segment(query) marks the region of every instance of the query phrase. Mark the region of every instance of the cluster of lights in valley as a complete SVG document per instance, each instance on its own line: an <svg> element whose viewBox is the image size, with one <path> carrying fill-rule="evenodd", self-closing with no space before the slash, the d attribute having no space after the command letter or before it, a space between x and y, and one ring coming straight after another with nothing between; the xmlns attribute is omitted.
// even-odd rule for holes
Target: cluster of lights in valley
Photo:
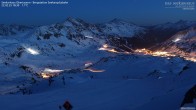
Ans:
<svg viewBox="0 0 196 110"><path fill-rule="evenodd" d="M97 50L100 50L105 51L113 53L129 54L137 54L156 56L161 57L165 57L169 59L171 57L179 56L180 57L184 58L186 60L193 61L191 62L196 62L196 60L195 56L193 57L189 56L177 55L171 52L172 53L165 51L152 51L148 49L142 48L144 49L137 49L133 51L135 52L130 53L132 52L128 52L126 51L120 52L116 50L107 44L103 44L105 45L101 45L103 46ZM175 43L176 43L182 40L179 38L177 38L172 41Z"/></svg>

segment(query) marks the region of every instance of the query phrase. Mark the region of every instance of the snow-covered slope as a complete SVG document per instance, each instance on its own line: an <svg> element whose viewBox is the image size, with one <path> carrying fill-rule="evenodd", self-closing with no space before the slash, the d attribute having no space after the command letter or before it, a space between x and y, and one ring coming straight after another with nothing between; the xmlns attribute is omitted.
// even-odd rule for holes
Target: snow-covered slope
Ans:
<svg viewBox="0 0 196 110"><path fill-rule="evenodd" d="M171 52L169 53L174 53L181 56L189 56L195 58L196 58L196 30L195 28L192 28L182 31L179 32L163 43L158 46L158 49L164 51Z"/></svg>
<svg viewBox="0 0 196 110"><path fill-rule="evenodd" d="M75 110L84 110L88 109L93 110L109 110L107 109L113 110L126 109L124 110L153 109L157 109L161 110L170 109L175 110L180 109L180 105L186 92L195 82L195 63L184 62L182 59L177 58L171 59L157 58L149 56L126 56L122 55L124 56L120 56L105 58L99 62L88 68L89 69L104 69L106 72L98 73L94 73L86 70L73 74L69 74L65 72L59 76L52 79L53 81L49 87L49 80L37 80L30 86L17 86L22 90L30 91L30 93L23 92L27 95L21 95L21 93L16 94L12 95L7 95L1 96L0 105L2 109L10 110L14 109L18 110L19 109L37 110L48 109L58 110L59 106L63 106L64 101L69 100L73 106ZM183 66L187 66L190 68L183 71ZM151 66L148 64L151 63ZM25 85L27 84L23 82ZM8 105L12 104L12 106Z"/></svg>
<svg viewBox="0 0 196 110"><path fill-rule="evenodd" d="M196 66L194 62L188 61L178 57L156 57L148 55L129 54L132 49L135 39L145 41L146 28L141 27L121 20L114 20L106 24L98 25L91 24L79 19L68 18L65 22L49 25L25 29L20 31L19 27L10 26L14 29L0 29L3 33L0 38L0 94L0 109L5 110L19 110L23 109L34 110L39 110L48 109L57 110L63 104L65 100L69 100L72 104L75 110L127 110L150 109L148 110L157 109L163 110L170 109L179 109L185 94L192 86L196 84L195 79L195 70ZM173 52L179 52L178 49L184 48L183 52L195 56L195 32L195 28L181 32L172 37L167 41L163 43L164 48L160 46L164 51ZM113 49L114 53L110 53L99 48L106 44ZM47 74L54 77L48 78ZM16 34L11 34L13 30ZM172 47L179 47L174 49ZM180 40L176 39L180 37Z"/></svg>

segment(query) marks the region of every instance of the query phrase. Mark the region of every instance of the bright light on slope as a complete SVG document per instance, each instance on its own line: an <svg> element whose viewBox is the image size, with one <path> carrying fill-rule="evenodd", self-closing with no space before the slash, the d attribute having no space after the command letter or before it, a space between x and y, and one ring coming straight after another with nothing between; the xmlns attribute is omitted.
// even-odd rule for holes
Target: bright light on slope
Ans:
<svg viewBox="0 0 196 110"><path fill-rule="evenodd" d="M26 51L31 54L34 55L39 55L40 54L39 51L31 48L26 48Z"/></svg>
<svg viewBox="0 0 196 110"><path fill-rule="evenodd" d="M42 78L47 79L51 77L58 76L60 73L61 72L65 71L63 70L59 70L53 69L45 68L43 72L41 74Z"/></svg>
<svg viewBox="0 0 196 110"><path fill-rule="evenodd" d="M87 38L93 39L93 37L89 36L84 36Z"/></svg>
<svg viewBox="0 0 196 110"><path fill-rule="evenodd" d="M105 51L113 53L125 54L129 54L132 53L121 49L121 51L116 50L116 49L111 46L110 46L107 44L103 44L102 47L101 47L97 50ZM129 48L128 46L127 48ZM130 48L130 50L131 50L131 49Z"/></svg>
<svg viewBox="0 0 196 110"><path fill-rule="evenodd" d="M110 52L115 53L119 53L119 52L112 48L111 48L106 44L105 44L100 48L97 50L101 50Z"/></svg>
<svg viewBox="0 0 196 110"><path fill-rule="evenodd" d="M84 67L85 65L85 68L89 67L93 65L94 64L90 62L86 62L88 63L85 63Z"/></svg>
<svg viewBox="0 0 196 110"><path fill-rule="evenodd" d="M177 42L181 40L180 38L175 38L177 39L173 40L173 42Z"/></svg>
<svg viewBox="0 0 196 110"><path fill-rule="evenodd" d="M43 72L52 73L61 72L65 70L57 70L53 69L45 68Z"/></svg>
<svg viewBox="0 0 196 110"><path fill-rule="evenodd" d="M52 76L45 73L41 73L42 78L47 79L51 77L52 77Z"/></svg>

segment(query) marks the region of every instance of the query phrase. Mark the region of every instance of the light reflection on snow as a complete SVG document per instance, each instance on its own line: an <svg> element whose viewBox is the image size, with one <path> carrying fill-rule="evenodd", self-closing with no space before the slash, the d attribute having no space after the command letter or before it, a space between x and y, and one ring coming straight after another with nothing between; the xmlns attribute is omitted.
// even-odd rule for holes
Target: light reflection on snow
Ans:
<svg viewBox="0 0 196 110"><path fill-rule="evenodd" d="M93 63L92 62L88 62L86 63L85 63L84 67L86 67L82 70L85 70L96 73L100 72L104 72L106 70L100 70L92 68L89 67L93 65Z"/></svg>
<svg viewBox="0 0 196 110"><path fill-rule="evenodd" d="M173 42L177 42L181 40L180 38L175 38L177 39L173 40Z"/></svg>
<svg viewBox="0 0 196 110"><path fill-rule="evenodd" d="M93 39L93 37L91 36L84 36L87 38Z"/></svg>
<svg viewBox="0 0 196 110"><path fill-rule="evenodd" d="M83 70L88 70L88 71L97 73L100 72L104 72L106 70L101 70L90 68L85 69Z"/></svg>
<svg viewBox="0 0 196 110"><path fill-rule="evenodd" d="M52 73L61 72L65 70L59 70L53 69L45 68L43 72Z"/></svg>
<svg viewBox="0 0 196 110"><path fill-rule="evenodd" d="M39 55L40 54L38 50L28 47L27 49L26 47L26 51L31 54L34 55Z"/></svg>
<svg viewBox="0 0 196 110"><path fill-rule="evenodd" d="M85 63L84 67L85 65L85 69L86 68L93 65L93 63L92 62L88 62L86 63Z"/></svg>

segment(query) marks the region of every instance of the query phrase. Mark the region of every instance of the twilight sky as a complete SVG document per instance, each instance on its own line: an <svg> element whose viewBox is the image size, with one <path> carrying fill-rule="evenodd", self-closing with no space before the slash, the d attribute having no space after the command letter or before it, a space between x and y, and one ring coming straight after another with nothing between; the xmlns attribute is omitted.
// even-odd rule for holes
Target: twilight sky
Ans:
<svg viewBox="0 0 196 110"><path fill-rule="evenodd" d="M163 23L168 22L175 22L179 20L185 20L196 21L196 10L169 9L165 8L165 2L176 1L174 0L67 0L69 3L66 5L54 5L50 6L48 5L41 5L31 6L27 8L22 7L18 8L6 8L0 7L0 24L12 24L12 23L16 24L39 25L49 24L64 21L68 17L80 18L88 22L95 23L99 23L106 22L115 18L119 18L141 25L150 25ZM27 0L0 0L3 1L29 1ZM194 1L196 4L196 0L175 0L178 1ZM49 1L47 0L33 0L36 1ZM64 1L62 0L48 0L51 1Z"/></svg>

